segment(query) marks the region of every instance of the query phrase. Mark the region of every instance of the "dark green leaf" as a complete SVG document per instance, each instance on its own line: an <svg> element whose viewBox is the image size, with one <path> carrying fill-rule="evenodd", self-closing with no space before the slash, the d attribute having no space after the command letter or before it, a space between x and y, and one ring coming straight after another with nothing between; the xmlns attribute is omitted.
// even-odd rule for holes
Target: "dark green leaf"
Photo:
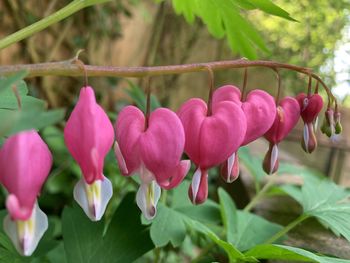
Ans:
<svg viewBox="0 0 350 263"><path fill-rule="evenodd" d="M238 219L236 206L235 205L231 198L224 189L220 188L219 188L218 192L220 204L220 209L221 213L222 221L224 225L228 242L233 243L234 243L235 237L236 232L237 234L237 221Z"/></svg>
<svg viewBox="0 0 350 263"><path fill-rule="evenodd" d="M103 242L95 256L92 258L91 263L119 263L132 262L147 252L154 248L152 241L151 241L148 227L141 224L140 216L140 212L135 202L135 193L129 193L124 198L113 216L103 240Z"/></svg>
<svg viewBox="0 0 350 263"><path fill-rule="evenodd" d="M63 212L62 217L62 230L64 243L64 247L66 254L68 263L79 263L98 262L91 259L97 252L98 247L102 244L102 237L104 226L103 222L91 222L88 218L84 213L81 208L76 205L73 207L66 207Z"/></svg>

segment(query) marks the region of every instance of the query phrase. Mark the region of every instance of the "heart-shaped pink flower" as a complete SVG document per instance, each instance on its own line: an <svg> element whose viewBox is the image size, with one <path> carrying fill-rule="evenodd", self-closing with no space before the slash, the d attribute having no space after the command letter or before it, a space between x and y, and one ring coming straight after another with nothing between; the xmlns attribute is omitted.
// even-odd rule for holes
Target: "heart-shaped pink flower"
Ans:
<svg viewBox="0 0 350 263"><path fill-rule="evenodd" d="M270 142L269 149L264 159L263 166L265 173L271 174L278 170L278 143L282 141L291 131L296 125L300 117L300 109L299 104L297 100L291 97L286 97L281 100L277 109L277 113L274 122L272 126L266 133L264 137Z"/></svg>
<svg viewBox="0 0 350 263"><path fill-rule="evenodd" d="M213 104L223 101L232 101L241 107L245 115L247 122L247 129L244 140L240 146L244 146L262 136L269 130L273 123L276 115L276 109L274 99L270 94L262 90L253 90L249 92L245 100L246 101L241 101L241 91L236 87L232 85L225 85L216 90L213 95ZM221 167L221 175L226 182L232 182L238 177L239 171L239 165L236 151Z"/></svg>
<svg viewBox="0 0 350 263"><path fill-rule="evenodd" d="M115 126L116 134L115 152L121 172L124 176L128 176L132 175L136 172L140 174L141 184L140 188L137 194L137 202L139 206L146 218L151 219L156 215L156 205L160 196L160 186L165 189L170 189L176 187L183 179L187 173L190 167L190 160L180 160L184 149L185 141L185 134L180 120L176 114L170 110L165 108L159 108L150 114L148 123L143 113L137 108L133 106L127 106L120 112Z"/></svg>
<svg viewBox="0 0 350 263"><path fill-rule="evenodd" d="M92 88L88 86L81 89L79 99L70 116L66 124L64 131L64 137L68 150L79 165L82 171L83 177L76 185L74 189L74 198L82 208L86 214L93 222L101 219L108 203L112 195L113 190L111 182L103 175L104 158L112 147L114 140L114 132L112 124L101 106L97 104L94 92Z"/></svg>
<svg viewBox="0 0 350 263"><path fill-rule="evenodd" d="M225 101L213 104L212 115L207 117L207 105L202 99L190 99L182 105L178 113L184 127L186 139L185 150L187 154L197 167L190 188L191 201L195 204L203 203L206 199L207 195L207 183L201 182L207 179L207 170L210 168L220 164L230 157L236 151L243 141L246 130L246 119L242 110L237 104L229 101Z"/></svg>
<svg viewBox="0 0 350 263"><path fill-rule="evenodd" d="M4 229L7 234L20 254L26 256L30 256L34 251L48 226L48 221L47 217L40 209L37 203L37 198L52 166L52 156L47 146L36 131L24 131L9 137L5 142L0 151L0 181L4 186L9 194L6 201L6 207L9 213L4 220Z"/></svg>
<svg viewBox="0 0 350 263"><path fill-rule="evenodd" d="M314 151L317 146L317 141L314 128L314 123L319 113L322 109L323 105L323 100L321 96L317 94L309 95L304 94L306 93L300 93L296 98L300 106L301 116L304 122L303 139L301 143L302 147L305 152L310 153Z"/></svg>

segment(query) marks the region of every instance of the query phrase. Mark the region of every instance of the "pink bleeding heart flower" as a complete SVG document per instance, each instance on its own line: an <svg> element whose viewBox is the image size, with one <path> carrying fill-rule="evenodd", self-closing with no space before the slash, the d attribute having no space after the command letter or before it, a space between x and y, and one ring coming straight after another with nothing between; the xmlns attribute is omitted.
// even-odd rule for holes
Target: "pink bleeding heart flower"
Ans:
<svg viewBox="0 0 350 263"><path fill-rule="evenodd" d="M114 132L113 127L107 115L101 107L96 102L94 91L90 86L81 88L79 99L68 120L64 130L64 137L67 148L80 167L83 175L83 177L76 185L74 189L74 198L82 208L88 217L93 221L97 221L101 219L105 211L107 205L112 196L112 184L103 174L104 158L112 147L114 139Z"/></svg>
<svg viewBox="0 0 350 263"><path fill-rule="evenodd" d="M116 136L116 141L114 149L122 175L129 176L138 173L141 180L141 184L136 197L138 205L144 216L148 219L153 219L156 214L156 208L161 192L161 187L165 189L171 189L180 184L190 168L190 160L180 160L184 149L185 139L184 131L181 122L176 114L170 110L165 108L159 108L152 112L147 120L141 110L133 106L127 106L121 111L115 124Z"/></svg>
<svg viewBox="0 0 350 263"><path fill-rule="evenodd" d="M264 171L269 174L275 173L277 171L279 163L278 160L278 145L291 131L296 125L300 117L300 109L299 104L297 100L291 97L286 97L281 100L277 108L277 113L273 124L271 128L267 132L264 136L270 142L268 151L264 158L263 165Z"/></svg>
<svg viewBox="0 0 350 263"><path fill-rule="evenodd" d="M301 144L305 152L310 153L314 151L317 146L317 141L315 133L314 123L316 120L319 113L322 109L323 105L323 100L321 96L317 94L309 95L304 94L306 93L300 93L296 98L299 103L300 107L300 113L302 118L304 122L303 137Z"/></svg>
<svg viewBox="0 0 350 263"><path fill-rule="evenodd" d="M47 177L52 165L52 156L47 146L36 131L33 130L29 131L25 131L9 137L5 142L0 151L0 181L9 193L6 202L6 207L9 215L5 217L3 224L5 232L9 236L18 252L22 255L29 256L33 253L43 235L48 227L48 221L47 217L39 207L36 200Z"/></svg>
<svg viewBox="0 0 350 263"><path fill-rule="evenodd" d="M232 85L225 85L216 90L213 95L213 104L223 101L232 101L241 107L245 115L247 123L247 128L245 136L241 146L246 145L264 135L270 128L275 120L276 110L274 99L270 94L262 90L253 90L249 92L245 100L241 102L241 91L236 87ZM221 176L226 182L230 183L237 179L239 174L239 164L237 152L234 152L221 166Z"/></svg>
<svg viewBox="0 0 350 263"><path fill-rule="evenodd" d="M178 113L184 127L186 139L185 147L185 151L190 158L195 164L197 168L194 174L189 190L189 194L191 201L195 204L203 203L207 199L208 189L207 176L208 178L208 169L222 163L230 157L236 151L243 141L247 127L245 116L240 106L230 101L224 101L213 104L212 114L207 117L207 105L202 99L190 99L182 105Z"/></svg>

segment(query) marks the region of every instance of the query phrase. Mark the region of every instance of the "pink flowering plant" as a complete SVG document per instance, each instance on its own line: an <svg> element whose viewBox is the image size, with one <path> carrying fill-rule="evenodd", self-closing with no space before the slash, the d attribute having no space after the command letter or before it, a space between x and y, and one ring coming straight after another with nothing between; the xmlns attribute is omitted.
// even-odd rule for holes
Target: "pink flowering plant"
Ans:
<svg viewBox="0 0 350 263"><path fill-rule="evenodd" d="M337 141L342 131L340 105L330 89L321 77L308 68L271 61L243 59L157 67L110 67L85 65L77 56L69 61L0 67L0 262L98 263L137 262L268 262L278 260L328 263L349 262L342 254L332 253L325 249L317 251L307 242L292 242L296 231L314 224L330 237L347 244L350 240L350 214L349 191L311 168L291 165L283 156L287 151L285 146L296 130L300 151L308 155L318 151L318 139ZM150 79L160 75L178 74L198 71L210 80L203 88L207 98L189 98L176 107L161 106ZM85 83L74 88L75 101L63 109L48 109L45 101L30 95L25 78L48 76L85 76ZM270 1L254 1L236 6L230 1L223 0L224 6L218 4L220 13L225 11L242 23L242 29L236 29L235 34L245 34L246 40L238 40L240 54L253 59L257 54L247 42L260 41L253 28L240 14L239 10L260 9L267 13L294 20L288 13ZM103 91L99 85L88 85L92 77L143 77L149 80L144 89L131 82L127 91L122 93L127 96L127 103L116 102L117 107L109 107L100 98ZM75 0L56 14L0 41L0 50L58 21L83 8L107 1L103 0ZM207 18L215 8L207 3L188 0L187 4L173 0L174 8L178 14L184 14L188 20L200 17L213 34L213 22ZM256 87L248 90L247 83L253 74L247 70L253 67L269 69L278 76L269 91ZM215 79L216 71L244 68L243 83L222 83ZM299 72L303 92L298 94L286 90L281 70ZM263 213L265 205L291 211L297 208L287 220L282 221ZM228 28L230 22L216 13L216 28L224 25L230 43L233 38ZM297 183L285 181L285 174L297 175ZM265 151L254 152L254 145L260 143Z"/></svg>

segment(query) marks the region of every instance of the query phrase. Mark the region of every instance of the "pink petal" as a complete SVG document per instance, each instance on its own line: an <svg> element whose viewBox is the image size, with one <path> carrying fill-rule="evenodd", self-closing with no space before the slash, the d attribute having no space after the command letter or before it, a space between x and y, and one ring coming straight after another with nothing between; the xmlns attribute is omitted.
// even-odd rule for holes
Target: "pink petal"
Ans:
<svg viewBox="0 0 350 263"><path fill-rule="evenodd" d="M150 114L148 129L142 134L139 141L141 158L144 164L154 175L158 183L161 184L169 179L178 167L184 149L185 141L185 137L182 123L176 114L170 110L165 108L159 108Z"/></svg>
<svg viewBox="0 0 350 263"><path fill-rule="evenodd" d="M78 163L81 169L86 182L90 184L96 180L103 179L103 169L104 159L113 144L114 138L114 134L113 127L107 115L101 107L96 102L94 92L91 87L88 86L81 89L79 99L67 122L64 132L64 136L67 147L73 157Z"/></svg>
<svg viewBox="0 0 350 263"><path fill-rule="evenodd" d="M119 166L123 175L132 175L141 165L141 157L139 151L139 140L141 135L145 129L145 119L144 115L137 107L131 106L127 106L119 113L117 121L115 125L116 134L116 138L119 148L115 148L115 150L118 161Z"/></svg>
<svg viewBox="0 0 350 263"><path fill-rule="evenodd" d="M266 92L262 90L254 90L249 92L246 100L242 105L242 109L246 117L247 121L247 131L242 145L245 145L257 139L265 134L269 130L273 123L275 119L276 114L276 110L274 98Z"/></svg>
<svg viewBox="0 0 350 263"><path fill-rule="evenodd" d="M289 97L285 97L279 104L276 115L275 120L272 126L264 136L270 142L276 144L283 140L290 132L296 125L300 117L300 109L299 104L295 98Z"/></svg>
<svg viewBox="0 0 350 263"><path fill-rule="evenodd" d="M48 175L52 165L52 156L47 146L35 130L21 132L8 138L0 151L0 180L9 193L7 205L12 218L15 219L25 220L29 218L37 197Z"/></svg>
<svg viewBox="0 0 350 263"><path fill-rule="evenodd" d="M301 111L301 118L302 116L304 122L306 123L310 123L314 121L322 109L323 105L323 100L321 96L317 94L310 95L308 96L304 93L300 93L296 98L299 103Z"/></svg>
<svg viewBox="0 0 350 263"><path fill-rule="evenodd" d="M187 174L190 169L191 164L189 160L184 160L179 163L179 164L174 170L171 176L168 181L165 181L160 184L161 187L167 190L177 187L183 180L184 178Z"/></svg>
<svg viewBox="0 0 350 263"><path fill-rule="evenodd" d="M188 155L193 162L198 165L200 162L200 150L199 146L200 142L200 136L201 128L202 124L206 117L207 113L207 105L203 100L194 98L189 100L181 106L180 110L178 111L178 115L182 122L185 133L185 150Z"/></svg>
<svg viewBox="0 0 350 263"><path fill-rule="evenodd" d="M239 106L241 106L242 102L241 101L241 93L240 89L232 85L225 85L215 90L215 91L213 94L212 103L215 104L224 101L230 101L235 103Z"/></svg>
<svg viewBox="0 0 350 263"><path fill-rule="evenodd" d="M203 169L207 169L223 162L238 149L244 138L246 130L246 120L243 111L235 104L231 102L225 101L219 103L213 104L213 113L211 116L207 116L206 105L201 99L191 99L184 104L178 113L184 127L186 136L185 151L193 162L199 167Z"/></svg>

